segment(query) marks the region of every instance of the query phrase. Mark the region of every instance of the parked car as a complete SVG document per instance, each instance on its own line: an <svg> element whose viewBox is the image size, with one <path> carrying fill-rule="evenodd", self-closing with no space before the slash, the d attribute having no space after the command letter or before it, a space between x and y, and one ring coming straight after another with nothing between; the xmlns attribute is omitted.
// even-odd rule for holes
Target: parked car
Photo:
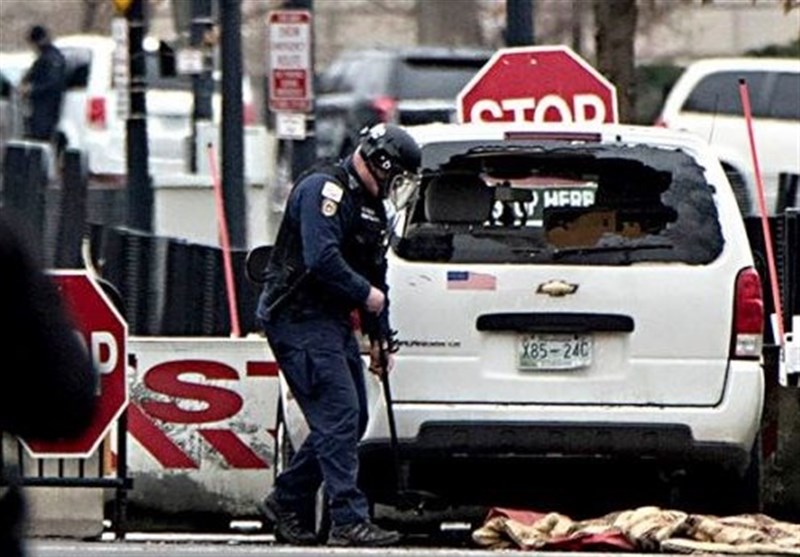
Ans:
<svg viewBox="0 0 800 557"><path fill-rule="evenodd" d="M404 125L417 125L435 122L450 122L456 119L456 95L490 58L494 51L474 48L423 47L375 48L343 51L319 76L315 103L315 134L316 154L318 159L339 159L349 154L356 143L361 130L380 122L389 122ZM283 141L278 144L272 206L281 211L292 184L293 169L296 174L298 164L293 164L293 142Z"/></svg>
<svg viewBox="0 0 800 557"><path fill-rule="evenodd" d="M368 49L347 51L331 63L320 76L316 102L316 119L317 149L319 156L337 158L349 153L362 128L381 122L390 122L408 125L455 121L455 98L461 89L491 57L492 51L480 49L433 47L416 47L392 49Z"/></svg>
<svg viewBox="0 0 800 557"><path fill-rule="evenodd" d="M127 91L119 88L114 76L113 56L115 44L111 37L95 35L60 36L54 42L65 55L68 68L68 84L59 125L59 147L80 149L86 152L90 174L120 177L126 173L126 137L125 112L128 100ZM193 94L191 76L165 74L159 61L159 49L146 49L147 92L146 97L150 172L155 175L187 172L187 142L192 132ZM243 87L244 116L246 124L254 123L255 117L252 91L246 78ZM221 111L220 76L215 73L214 120L219 122Z"/></svg>
<svg viewBox="0 0 800 557"><path fill-rule="evenodd" d="M668 94L658 123L669 128L687 130L699 135L711 144L720 159L735 189L740 206L745 215L758 212L756 183L749 139L738 82L742 79L747 83L752 109L755 144L764 185L768 213L773 214L777 207L779 177L781 173L800 175L800 58L710 58L697 61L688 67ZM788 199L788 206L800 206L800 198Z"/></svg>
<svg viewBox="0 0 800 557"><path fill-rule="evenodd" d="M525 505L535 508L565 508L564 487L583 481L592 492L629 486L637 473L649 469L661 504L700 509L704 504L726 513L759 508L761 460L760 429L765 385L760 362L764 321L761 283L733 191L720 163L706 142L691 134L654 127L493 123L489 124L436 124L407 128L422 147L422 179L406 191L407 204L398 208L389 262L392 321L400 348L392 378L393 403L406 488L446 504ZM374 502L398 505L388 421L378 380L367 375L370 418L361 446L361 484ZM279 458L300 441L302 421L284 388L278 447ZM600 468L619 472L619 486L592 475ZM643 492L635 504L659 504L658 497Z"/></svg>

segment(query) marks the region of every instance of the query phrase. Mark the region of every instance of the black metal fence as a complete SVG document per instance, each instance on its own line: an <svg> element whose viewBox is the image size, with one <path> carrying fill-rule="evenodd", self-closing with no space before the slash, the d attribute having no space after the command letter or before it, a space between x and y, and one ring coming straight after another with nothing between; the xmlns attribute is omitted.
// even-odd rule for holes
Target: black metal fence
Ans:
<svg viewBox="0 0 800 557"><path fill-rule="evenodd" d="M221 248L174 238L161 237L127 228L122 224L126 199L124 187L90 186L83 153L75 150L65 151L60 179L53 181L49 149L41 143L19 141L8 144L3 164L3 206L22 215L32 244L40 247L41 262L48 268L84 268L88 258L101 276L115 286L121 296L131 335L156 336L230 336L231 325ZM245 268L246 250L232 250L232 256L239 325L243 334L259 330L253 316L259 288L246 279Z"/></svg>
<svg viewBox="0 0 800 557"><path fill-rule="evenodd" d="M92 258L102 276L117 286L125 304L130 334L146 336L229 336L231 332L231 319L224 273L222 251L218 248L171 238L158 237L122 227L102 225L90 225L89 230ZM258 331L254 313L259 289L245 277L246 250L234 250L231 254L233 263L238 315L242 333Z"/></svg>
<svg viewBox="0 0 800 557"><path fill-rule="evenodd" d="M793 315L800 315L800 208L787 208L783 214L769 218L769 228L772 241L779 286L779 292L784 320L784 331L791 332ZM756 267L762 280L766 310L768 314L775 312L776 305L770 285L769 270L763 226L760 217L745 217L745 224L755 261ZM778 342L770 328L766 342Z"/></svg>

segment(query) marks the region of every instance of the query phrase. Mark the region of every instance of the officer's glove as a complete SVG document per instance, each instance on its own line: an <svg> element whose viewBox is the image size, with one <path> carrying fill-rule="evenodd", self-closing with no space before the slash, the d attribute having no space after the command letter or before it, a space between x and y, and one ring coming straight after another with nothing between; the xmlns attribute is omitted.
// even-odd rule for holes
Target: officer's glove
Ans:
<svg viewBox="0 0 800 557"><path fill-rule="evenodd" d="M379 377L386 373L390 372L394 366L394 358L390 349L390 343L386 340L372 340L370 346L370 362L368 368L370 372Z"/></svg>

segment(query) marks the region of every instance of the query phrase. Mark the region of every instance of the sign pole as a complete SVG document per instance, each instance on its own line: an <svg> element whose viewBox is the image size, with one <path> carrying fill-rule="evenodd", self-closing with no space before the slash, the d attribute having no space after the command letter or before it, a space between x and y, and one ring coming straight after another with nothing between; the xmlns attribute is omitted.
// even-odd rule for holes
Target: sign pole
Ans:
<svg viewBox="0 0 800 557"><path fill-rule="evenodd" d="M506 43L508 47L534 45L533 0L506 0Z"/></svg>
<svg viewBox="0 0 800 557"><path fill-rule="evenodd" d="M145 36L145 0L133 0L126 12L129 29L129 62L130 66L129 113L126 123L126 151L128 207L127 206L128 224L131 228L152 232L153 196L149 165L149 153L147 129L146 84L146 64L143 43Z"/></svg>
<svg viewBox="0 0 800 557"><path fill-rule="evenodd" d="M245 249L247 241L246 232L246 213L244 189L244 155L242 85L241 4L241 0L219 0L221 36L222 82L222 125L221 140L222 186L225 205L226 220L230 225L230 242L232 248Z"/></svg>

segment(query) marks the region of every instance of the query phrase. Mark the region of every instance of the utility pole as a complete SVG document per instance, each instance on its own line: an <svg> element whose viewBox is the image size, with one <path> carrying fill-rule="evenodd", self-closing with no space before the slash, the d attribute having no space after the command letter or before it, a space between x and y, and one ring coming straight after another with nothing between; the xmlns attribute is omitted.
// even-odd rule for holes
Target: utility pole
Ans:
<svg viewBox="0 0 800 557"><path fill-rule="evenodd" d="M129 33L129 62L130 66L129 113L126 121L127 189L127 223L132 228L152 233L153 207L153 198L152 185L149 169L149 155L147 134L146 79L146 56L143 46L146 28L145 0L132 0L125 12L128 21Z"/></svg>
<svg viewBox="0 0 800 557"><path fill-rule="evenodd" d="M506 0L506 46L512 47L517 46L529 46L534 44L534 28L533 24L534 4L535 0Z"/></svg>
<svg viewBox="0 0 800 557"><path fill-rule="evenodd" d="M212 0L191 0L190 46L202 52L202 69L200 73L192 75L193 97L194 102L192 117L192 141L190 147L190 168L192 172L196 172L198 167L197 157L203 155L204 151L197 152L197 133L198 121L212 122L213 118L213 109L212 102L214 87L212 72L213 68L213 39L211 34L213 30L214 20L212 14Z"/></svg>
<svg viewBox="0 0 800 557"><path fill-rule="evenodd" d="M231 248L247 248L246 223L246 211L244 189L244 155L242 87L241 0L219 0L219 6L221 35L222 83L222 127L221 140L222 186L226 220L228 224Z"/></svg>

